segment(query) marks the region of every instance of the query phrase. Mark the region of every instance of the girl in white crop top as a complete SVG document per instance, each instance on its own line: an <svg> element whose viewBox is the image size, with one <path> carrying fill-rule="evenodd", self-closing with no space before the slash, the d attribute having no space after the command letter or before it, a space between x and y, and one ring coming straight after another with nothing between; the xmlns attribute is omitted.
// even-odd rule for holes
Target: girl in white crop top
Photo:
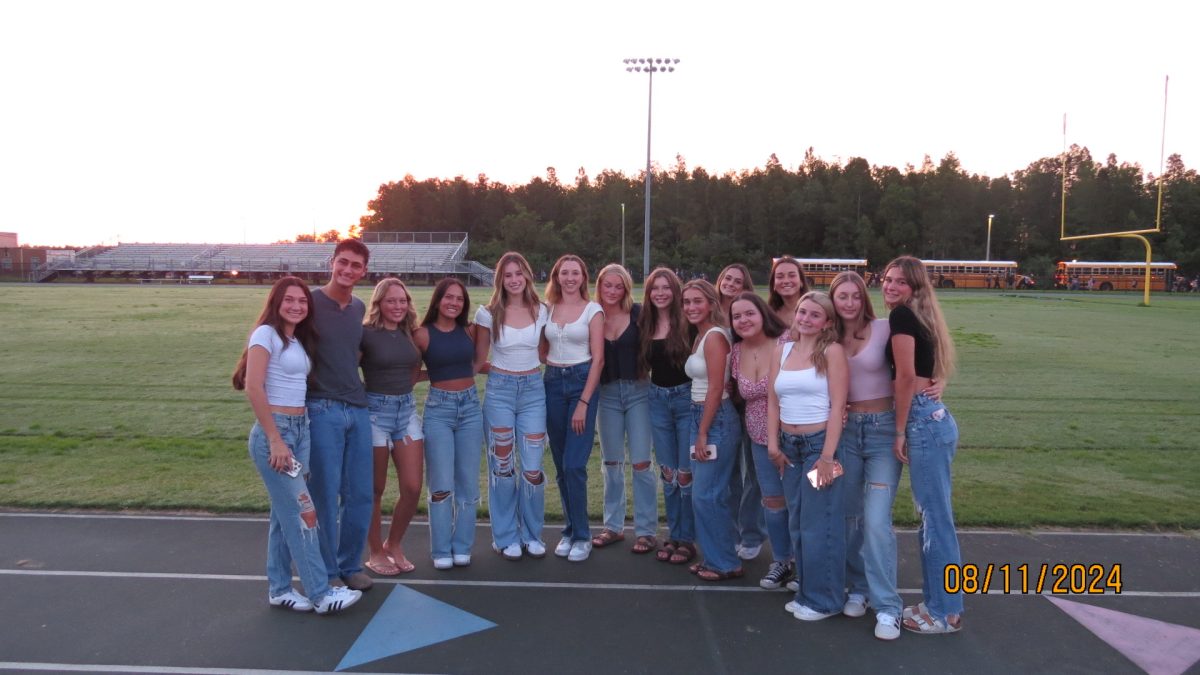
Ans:
<svg viewBox="0 0 1200 675"><path fill-rule="evenodd" d="M532 268L520 253L509 252L502 255L495 268L493 295L487 305L479 308L476 314L476 363L488 363L489 349L491 356L485 388L483 410L487 431L490 520L494 547L507 559L516 560L526 553L534 557L545 556L545 546L541 539L544 522L544 501L545 479L542 466L547 434L545 394L540 371L540 348L542 333L548 319L548 312L535 290Z"/></svg>
<svg viewBox="0 0 1200 675"><path fill-rule="evenodd" d="M587 509L587 465L594 443L598 388L604 365L604 316L599 304L589 301L587 268L583 260L574 254L560 256L552 269L545 296L550 307L548 321L543 332L542 351L547 366L543 374L546 405L546 422L552 457L555 463L566 523L554 554L574 562L582 562L590 556L592 545Z"/></svg>
<svg viewBox="0 0 1200 675"><path fill-rule="evenodd" d="M783 472L789 462L780 450L779 432L785 431L796 436L825 430L825 436L820 457L816 464L819 488L831 484L835 477L836 452L842 429L842 412L845 408L848 386L848 366L844 350L837 342L834 308L827 295L819 292L809 292L803 297L797 307L793 330L798 337L797 342L781 345L773 362L768 393L768 457Z"/></svg>

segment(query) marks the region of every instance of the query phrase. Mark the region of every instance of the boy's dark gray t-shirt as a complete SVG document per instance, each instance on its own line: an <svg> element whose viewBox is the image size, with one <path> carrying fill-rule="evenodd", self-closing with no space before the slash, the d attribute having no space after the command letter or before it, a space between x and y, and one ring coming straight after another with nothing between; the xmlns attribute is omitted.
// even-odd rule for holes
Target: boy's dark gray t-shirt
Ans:
<svg viewBox="0 0 1200 675"><path fill-rule="evenodd" d="M307 399L331 399L362 407L368 406L363 383L359 376L358 363L358 351L362 336L365 305L359 298L352 297L351 302L343 309L337 301L330 298L319 288L312 291L313 297L313 316L318 337L313 367L308 382Z"/></svg>

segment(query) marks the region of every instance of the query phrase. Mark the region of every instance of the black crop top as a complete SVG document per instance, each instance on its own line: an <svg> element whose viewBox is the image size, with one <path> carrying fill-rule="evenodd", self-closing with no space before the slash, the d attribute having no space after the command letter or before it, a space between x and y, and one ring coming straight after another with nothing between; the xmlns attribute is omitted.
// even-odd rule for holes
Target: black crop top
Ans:
<svg viewBox="0 0 1200 675"><path fill-rule="evenodd" d="M935 359L933 341L926 335L915 314L909 307L902 305L892 310L889 315L888 320L891 335L908 335L914 338L915 344L915 374L919 377L933 377ZM896 376L895 361L890 338L885 347L885 355L890 366L893 380Z"/></svg>
<svg viewBox="0 0 1200 675"><path fill-rule="evenodd" d="M603 385L620 380L637 380L637 365L639 345L639 330L637 325L641 307L641 304L633 304L631 311L629 325L615 340L604 339L604 364L600 381Z"/></svg>
<svg viewBox="0 0 1200 675"><path fill-rule="evenodd" d="M666 351L666 339L656 339L651 341L651 352L648 360L651 371L651 381L654 385L665 388L670 388L691 382L691 378L686 375L683 362L677 363L670 360Z"/></svg>

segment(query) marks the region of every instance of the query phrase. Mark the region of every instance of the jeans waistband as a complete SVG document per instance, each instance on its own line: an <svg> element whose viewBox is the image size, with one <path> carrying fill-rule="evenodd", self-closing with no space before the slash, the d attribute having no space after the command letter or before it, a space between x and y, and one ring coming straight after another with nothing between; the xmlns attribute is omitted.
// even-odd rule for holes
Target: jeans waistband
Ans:
<svg viewBox="0 0 1200 675"><path fill-rule="evenodd" d="M685 382L685 383L669 387L664 387L651 383L650 386L650 390L653 394L661 396L672 396L686 392L690 392L691 386L691 382Z"/></svg>
<svg viewBox="0 0 1200 675"><path fill-rule="evenodd" d="M291 423L305 422L309 419L307 413L304 413L296 415L276 412L272 412L271 414L274 420Z"/></svg>
<svg viewBox="0 0 1200 675"><path fill-rule="evenodd" d="M469 387L465 389L457 391L445 390L433 387L430 387L428 397L432 399L452 400L457 402L470 401L478 401L478 393L475 387Z"/></svg>
<svg viewBox="0 0 1200 675"><path fill-rule="evenodd" d="M498 382L504 381L517 382L541 380L541 373L537 372L522 374L505 373L493 370L487 375L488 381L494 380Z"/></svg>
<svg viewBox="0 0 1200 675"><path fill-rule="evenodd" d="M590 369L592 363L590 359L590 360L568 366L546 365L546 371L550 372L551 371L564 375L578 371L576 370Z"/></svg>
<svg viewBox="0 0 1200 675"><path fill-rule="evenodd" d="M890 422L894 421L894 411L870 412L851 412L847 413L847 424L851 423L862 424L878 423L886 421Z"/></svg>
<svg viewBox="0 0 1200 675"><path fill-rule="evenodd" d="M780 431L780 435L785 439L793 439L794 442L803 441L810 441L819 435L822 436L826 433L825 429L804 434L794 434L784 431Z"/></svg>
<svg viewBox="0 0 1200 675"><path fill-rule="evenodd" d="M414 394L412 392L396 395L367 392L368 399L369 398L386 403L397 401L402 402L406 400L415 400Z"/></svg>

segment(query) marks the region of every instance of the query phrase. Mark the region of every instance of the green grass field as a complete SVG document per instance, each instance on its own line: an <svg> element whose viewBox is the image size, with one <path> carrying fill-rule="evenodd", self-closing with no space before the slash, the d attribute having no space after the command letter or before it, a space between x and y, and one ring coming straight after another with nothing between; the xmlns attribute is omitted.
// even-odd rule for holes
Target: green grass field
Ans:
<svg viewBox="0 0 1200 675"><path fill-rule="evenodd" d="M1200 528L1200 386L1200 352L1193 343L1200 320L1200 298L1157 294L1150 308L1137 306L1141 295L1035 292L1015 294L951 291L940 296L959 347L959 372L944 396L963 433L955 466L955 510L960 524L1020 527L1038 525L1137 528ZM0 505L10 507L196 510L234 512L266 510L266 494L246 454L246 435L253 418L243 396L229 388L229 375L268 288L204 286L60 285L0 285L0 346L6 361L0 372ZM597 447L590 476L593 518L599 518L601 483ZM904 479L896 510L897 523L916 522ZM559 499L551 479L547 493L547 519L559 518ZM430 290L416 289L417 305L424 311ZM490 291L471 289L473 303L486 300Z"/></svg>

